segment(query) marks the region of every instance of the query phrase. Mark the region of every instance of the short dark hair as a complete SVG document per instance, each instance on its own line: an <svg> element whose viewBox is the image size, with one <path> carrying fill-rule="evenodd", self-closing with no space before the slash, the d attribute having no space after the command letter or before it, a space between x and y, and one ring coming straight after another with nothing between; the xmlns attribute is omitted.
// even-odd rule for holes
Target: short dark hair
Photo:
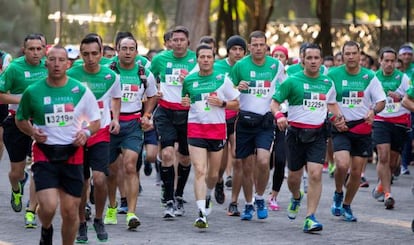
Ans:
<svg viewBox="0 0 414 245"><path fill-rule="evenodd" d="M342 49L342 53L344 52L344 48L348 46L350 47L354 46L357 47L358 51L360 51L361 50L360 45L358 42L354 41L350 40L352 41L346 41L343 46Z"/></svg>
<svg viewBox="0 0 414 245"><path fill-rule="evenodd" d="M163 36L164 43L165 42L166 42L170 40L172 36L172 31L170 30L168 31L166 31Z"/></svg>
<svg viewBox="0 0 414 245"><path fill-rule="evenodd" d="M41 36L37 34L33 33L32 34L28 34L24 39L24 47L26 47L26 45L27 41L32 40L38 40L42 41Z"/></svg>
<svg viewBox="0 0 414 245"><path fill-rule="evenodd" d="M397 52L395 51L396 50L388 46L385 47L381 48L380 51L380 59L383 59L384 53L393 53L397 59Z"/></svg>
<svg viewBox="0 0 414 245"><path fill-rule="evenodd" d="M198 58L200 50L206 49L211 50L213 51L213 55L214 55L214 51L210 45L205 44L201 44L197 46L196 51L196 57Z"/></svg>
<svg viewBox="0 0 414 245"><path fill-rule="evenodd" d="M199 43L201 44L204 43L209 44L213 43L215 46L216 42L215 39L211 36L202 36L200 39Z"/></svg>
<svg viewBox="0 0 414 245"><path fill-rule="evenodd" d="M108 45L104 45L103 48L103 52L110 51L114 51L116 50L112 47Z"/></svg>
<svg viewBox="0 0 414 245"><path fill-rule="evenodd" d="M128 36L121 38L118 43L117 47L118 51L120 48L120 44L122 40L127 39L134 41L135 45L135 48L138 49L137 42L135 38L131 36Z"/></svg>
<svg viewBox="0 0 414 245"><path fill-rule="evenodd" d="M69 59L68 56L68 52L66 48L59 44L57 44L53 46L49 49L49 51L53 49L60 49L64 50L66 54L66 58ZM49 55L49 52L48 53Z"/></svg>
<svg viewBox="0 0 414 245"><path fill-rule="evenodd" d="M46 36L42 33L33 33L36 35L40 35L39 36L42 40L42 37L45 41L46 46L47 44L47 40Z"/></svg>
<svg viewBox="0 0 414 245"><path fill-rule="evenodd" d="M102 51L102 40L101 40L99 35L95 34L88 34L82 39L80 44L80 48L82 48L82 45L86 44L97 43L99 47L100 51Z"/></svg>
<svg viewBox="0 0 414 245"><path fill-rule="evenodd" d="M334 57L332 55L328 55L323 57L323 61L334 61Z"/></svg>
<svg viewBox="0 0 414 245"><path fill-rule="evenodd" d="M303 55L307 54L306 53L306 50L309 49L318 49L320 52L322 58L322 51L321 46L315 43L307 43L309 44L305 46L307 47L304 47L303 51Z"/></svg>
<svg viewBox="0 0 414 245"><path fill-rule="evenodd" d="M120 41L122 39L126 37L134 37L132 33L128 31L120 31L118 32L117 33L115 39L115 47L117 48Z"/></svg>
<svg viewBox="0 0 414 245"><path fill-rule="evenodd" d="M170 35L172 36L173 33L184 33L187 38L189 38L189 30L184 26L178 26L174 27L171 31L172 34Z"/></svg>
<svg viewBox="0 0 414 245"><path fill-rule="evenodd" d="M251 43L252 38L264 38L266 42L267 40L267 38L264 32L262 31L257 30L252 32L251 32L249 36L249 43Z"/></svg>

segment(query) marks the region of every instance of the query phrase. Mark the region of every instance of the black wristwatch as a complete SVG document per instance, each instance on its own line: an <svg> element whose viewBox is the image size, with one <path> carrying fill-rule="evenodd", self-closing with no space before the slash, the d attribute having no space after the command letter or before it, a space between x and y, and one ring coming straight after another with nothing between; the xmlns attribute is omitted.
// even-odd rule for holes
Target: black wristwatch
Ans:
<svg viewBox="0 0 414 245"><path fill-rule="evenodd" d="M227 102L225 101L223 101L221 107L224 108L227 106Z"/></svg>

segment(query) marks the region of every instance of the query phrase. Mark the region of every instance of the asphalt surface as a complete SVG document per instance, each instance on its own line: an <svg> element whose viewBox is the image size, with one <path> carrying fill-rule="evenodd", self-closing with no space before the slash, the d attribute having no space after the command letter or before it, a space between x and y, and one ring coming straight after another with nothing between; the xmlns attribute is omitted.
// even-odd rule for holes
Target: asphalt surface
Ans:
<svg viewBox="0 0 414 245"><path fill-rule="evenodd" d="M252 221L242 221L237 217L230 217L225 214L230 200L231 190L226 189L226 204L220 205L214 202L213 210L209 217L209 228L201 230L192 226L197 214L196 204L194 200L192 173L184 194L184 199L188 202L185 206L186 212L184 216L167 221L162 218L162 209L160 203L160 187L155 185L155 168L151 176L146 176L141 172L143 191L139 198L137 208L137 214L141 221L141 226L135 231L126 230L125 215L118 214L118 225L105 226L109 234L109 240L105 243L99 242L92 227L92 223L88 221L89 231L89 244L218 244L382 244L414 244L414 234L411 229L411 223L414 217L414 199L411 189L414 172L414 167L410 167L412 175L401 176L392 186L392 193L396 201L394 210L385 210L383 203L378 202L371 197L371 192L376 180L375 164L368 164L366 176L370 183L370 187L360 189L352 205L354 215L358 217L358 222L353 223L345 222L339 217L332 216L330 212L334 185L332 180L327 174L323 174L323 191L316 217L324 225L323 230L317 234L307 234L302 231L303 223L306 212L306 196L302 202L302 206L297 218L293 221L288 220L286 209L288 205L290 196L286 183L284 183L278 199L282 209L278 211L269 211L269 217L264 220L258 220L256 215ZM40 232L40 221L37 229L24 229L24 211L15 214L10 205L10 187L8 179L9 163L6 153L0 163L0 245L8 243L15 244L39 244ZM58 211L54 221L54 244L61 244L60 230L61 220ZM28 184L25 188L24 204L28 199ZM244 206L243 195L239 200L239 211Z"/></svg>

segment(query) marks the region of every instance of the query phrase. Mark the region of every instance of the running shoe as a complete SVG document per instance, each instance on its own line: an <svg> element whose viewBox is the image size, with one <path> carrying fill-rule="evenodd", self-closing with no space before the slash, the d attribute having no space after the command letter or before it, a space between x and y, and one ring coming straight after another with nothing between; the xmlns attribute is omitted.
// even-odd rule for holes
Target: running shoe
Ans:
<svg viewBox="0 0 414 245"><path fill-rule="evenodd" d="M369 183L365 177L361 177L360 183L360 187L363 188L368 188L369 187Z"/></svg>
<svg viewBox="0 0 414 245"><path fill-rule="evenodd" d="M232 188L232 176L227 176L225 183L225 186L228 188Z"/></svg>
<svg viewBox="0 0 414 245"><path fill-rule="evenodd" d="M227 215L230 216L238 216L236 217L240 216L240 212L238 210L238 204L235 202L233 202L229 204Z"/></svg>
<svg viewBox="0 0 414 245"><path fill-rule="evenodd" d="M104 222L103 224L102 219L94 219L93 226L96 232L97 238L100 242L106 242L108 239L108 234L105 229Z"/></svg>
<svg viewBox="0 0 414 245"><path fill-rule="evenodd" d="M144 173L146 176L150 176L152 173L152 166L150 162L146 161L144 161Z"/></svg>
<svg viewBox="0 0 414 245"><path fill-rule="evenodd" d="M207 216L210 215L211 211L212 211L212 207L213 205L211 200L211 196L206 196L206 207L205 205L206 210L206 214Z"/></svg>
<svg viewBox="0 0 414 245"><path fill-rule="evenodd" d="M342 193L338 193L335 191L334 193L332 206L331 207L331 211L332 215L336 216L340 216L343 215L343 211L342 204L344 196L343 191Z"/></svg>
<svg viewBox="0 0 414 245"><path fill-rule="evenodd" d="M119 215L120 214L126 214L128 210L128 206L127 199L125 198L121 198L120 206L119 206L117 211Z"/></svg>
<svg viewBox="0 0 414 245"><path fill-rule="evenodd" d="M323 229L323 225L317 221L314 215L314 214L309 215L311 216L306 217L304 222L303 231L306 233L311 233L316 231L320 231Z"/></svg>
<svg viewBox="0 0 414 245"><path fill-rule="evenodd" d="M16 192L12 190L11 193L11 201L10 201L12 209L16 212L21 212L22 208L22 187L20 183L18 184L19 188L18 192Z"/></svg>
<svg viewBox="0 0 414 245"><path fill-rule="evenodd" d="M184 201L182 197L176 196L176 209L174 211L175 216L183 216L185 213L184 205Z"/></svg>
<svg viewBox="0 0 414 245"><path fill-rule="evenodd" d="M25 217L25 228L35 228L37 227L36 216L34 212L32 211L26 210Z"/></svg>
<svg viewBox="0 0 414 245"><path fill-rule="evenodd" d="M378 201L379 202L384 202L384 193L382 192L377 191L377 190L376 186L372 191L372 197Z"/></svg>
<svg viewBox="0 0 414 245"><path fill-rule="evenodd" d="M291 197L290 202L287 209L288 214L288 218L293 220L294 219L295 219L299 211L300 205L301 205L301 201L303 198L304 194L301 190L300 194L300 198L298 199L294 199L296 198Z"/></svg>
<svg viewBox="0 0 414 245"><path fill-rule="evenodd" d="M173 200L169 200L166 204L165 209L163 215L164 218L166 219L170 219L175 217L174 211L175 209L174 205L174 201Z"/></svg>
<svg viewBox="0 0 414 245"><path fill-rule="evenodd" d="M88 243L88 239L87 232L88 229L87 224L86 222L81 222L79 226L78 232L78 236L76 238L76 243L80 243L85 244L83 243Z"/></svg>
<svg viewBox="0 0 414 245"><path fill-rule="evenodd" d="M208 228L207 216L205 214L204 215L200 209L199 211L199 215L197 219L195 220L194 225L196 227L201 229L206 228Z"/></svg>
<svg viewBox="0 0 414 245"><path fill-rule="evenodd" d="M386 209L393 209L394 207L395 201L393 197L392 198L391 193L386 193L385 195L384 204Z"/></svg>
<svg viewBox="0 0 414 245"><path fill-rule="evenodd" d="M252 220L254 212L255 212L254 206L252 205L245 205L245 207L242 214L241 215L241 220L245 220L249 221Z"/></svg>
<svg viewBox="0 0 414 245"><path fill-rule="evenodd" d="M277 200L271 196L270 196L268 200L268 205L270 209L270 210L274 211L278 211L280 210L280 206L278 204Z"/></svg>
<svg viewBox="0 0 414 245"><path fill-rule="evenodd" d="M126 217L126 221L128 228L128 230L134 230L141 224L139 218L133 213L127 213Z"/></svg>
<svg viewBox="0 0 414 245"><path fill-rule="evenodd" d="M401 170L401 175L410 175L410 172L408 168L406 168L402 167Z"/></svg>
<svg viewBox="0 0 414 245"><path fill-rule="evenodd" d="M353 215L352 210L350 207L351 206L347 206L343 207L343 218L345 221L352 222L356 222L357 220L357 218Z"/></svg>
<svg viewBox="0 0 414 245"><path fill-rule="evenodd" d="M257 218L260 219L266 219L268 216L268 212L267 208L265 204L265 200L263 199L256 199L255 202L257 210Z"/></svg>
<svg viewBox="0 0 414 245"><path fill-rule="evenodd" d="M116 225L117 223L117 204L115 207L111 207L108 205L105 216L104 220L104 224L107 225Z"/></svg>
<svg viewBox="0 0 414 245"><path fill-rule="evenodd" d="M215 193L214 193L216 201L219 204L223 204L225 201L224 184L223 181L220 183L217 182L215 188Z"/></svg>

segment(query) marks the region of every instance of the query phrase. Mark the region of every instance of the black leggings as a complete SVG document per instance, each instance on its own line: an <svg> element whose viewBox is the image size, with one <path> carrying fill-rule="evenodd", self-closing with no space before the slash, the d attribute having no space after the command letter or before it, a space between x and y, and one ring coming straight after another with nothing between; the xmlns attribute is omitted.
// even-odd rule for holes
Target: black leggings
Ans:
<svg viewBox="0 0 414 245"><path fill-rule="evenodd" d="M285 135L285 131L281 132L276 126L275 135L275 137L273 149L270 157L270 168L274 167L272 189L274 191L279 192L281 188L284 179L284 175L286 162L286 152Z"/></svg>

